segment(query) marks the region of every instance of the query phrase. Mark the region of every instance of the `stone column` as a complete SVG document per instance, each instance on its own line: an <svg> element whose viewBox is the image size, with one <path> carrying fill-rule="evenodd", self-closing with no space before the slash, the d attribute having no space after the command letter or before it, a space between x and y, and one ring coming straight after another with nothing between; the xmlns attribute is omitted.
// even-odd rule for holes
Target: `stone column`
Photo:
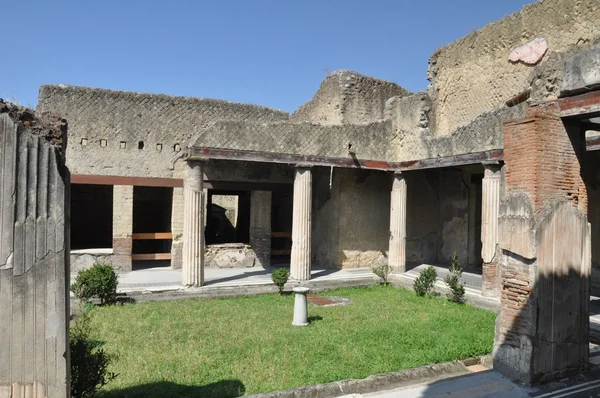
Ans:
<svg viewBox="0 0 600 398"><path fill-rule="evenodd" d="M184 213L182 282L184 286L198 287L203 285L204 281L204 214L203 167L202 162L191 160L187 162L184 180Z"/></svg>
<svg viewBox="0 0 600 398"><path fill-rule="evenodd" d="M134 186L129 186L115 185L113 188L113 255L111 259L113 267L122 272L127 272L132 270L132 254L133 212L133 202Z"/></svg>
<svg viewBox="0 0 600 398"><path fill-rule="evenodd" d="M64 146L67 136L66 121L46 114L41 120L32 111L3 103L0 99L0 206L0 398L69 397L69 285L69 213L70 209L69 190L69 173L65 165Z"/></svg>
<svg viewBox="0 0 600 398"><path fill-rule="evenodd" d="M260 266L264 268L270 266L271 248L271 207L272 193L269 191L251 191L250 208L250 229L249 234L250 244L256 255Z"/></svg>
<svg viewBox="0 0 600 398"><path fill-rule="evenodd" d="M498 296L499 292L498 256L496 256L498 244L498 224L500 201L501 167L499 164L484 164L484 177L482 181L482 223L481 227L482 257L483 262L482 269L482 295L487 296Z"/></svg>
<svg viewBox="0 0 600 398"><path fill-rule="evenodd" d="M394 177L391 194L390 217L390 230L389 253L389 264L392 269L390 273L399 274L406 272L406 218L407 196L407 189L405 177L401 172L395 172Z"/></svg>
<svg viewBox="0 0 600 398"><path fill-rule="evenodd" d="M310 279L311 265L311 226L312 204L312 176L310 166L304 165L297 165L295 173L293 200L292 250L291 253L291 279L302 281Z"/></svg>

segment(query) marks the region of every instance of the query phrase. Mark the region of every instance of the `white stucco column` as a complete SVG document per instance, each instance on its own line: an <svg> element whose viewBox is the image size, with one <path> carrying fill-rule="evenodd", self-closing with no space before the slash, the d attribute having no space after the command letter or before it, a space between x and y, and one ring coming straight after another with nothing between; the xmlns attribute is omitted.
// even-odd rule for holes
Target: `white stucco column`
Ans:
<svg viewBox="0 0 600 398"><path fill-rule="evenodd" d="M302 281L310 279L311 265L311 227L312 205L312 175L310 166L306 165L296 165L293 198L292 252L291 253L291 279Z"/></svg>
<svg viewBox="0 0 600 398"><path fill-rule="evenodd" d="M389 263L392 274L400 274L406 272L406 219L407 197L407 189L405 177L401 172L395 172L394 177L391 194L390 219Z"/></svg>
<svg viewBox="0 0 600 398"><path fill-rule="evenodd" d="M203 166L201 161L186 161L187 165L184 180L184 212L183 235L183 250L182 281L183 285L195 287L202 286L204 282L204 215L205 209L204 202L203 179Z"/></svg>
<svg viewBox="0 0 600 398"><path fill-rule="evenodd" d="M500 285L499 287L498 265L495 258L499 239L498 224L500 201L501 175L501 165L497 164L484 164L484 177L482 181L482 221L481 230L482 252L482 294L485 296L498 296Z"/></svg>

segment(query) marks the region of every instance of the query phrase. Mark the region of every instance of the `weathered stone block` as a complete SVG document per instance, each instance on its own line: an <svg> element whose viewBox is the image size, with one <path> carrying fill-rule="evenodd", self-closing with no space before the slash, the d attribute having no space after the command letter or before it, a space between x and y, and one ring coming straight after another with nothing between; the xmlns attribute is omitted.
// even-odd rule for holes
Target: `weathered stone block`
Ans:
<svg viewBox="0 0 600 398"><path fill-rule="evenodd" d="M248 245L241 243L228 243L224 244L210 245L206 247L205 254L205 267L230 268L245 268L254 267L257 260L256 252Z"/></svg>
<svg viewBox="0 0 600 398"><path fill-rule="evenodd" d="M590 90L600 87L600 43L590 49L577 54L568 59L565 64L565 68L561 88L561 96L571 95Z"/></svg>

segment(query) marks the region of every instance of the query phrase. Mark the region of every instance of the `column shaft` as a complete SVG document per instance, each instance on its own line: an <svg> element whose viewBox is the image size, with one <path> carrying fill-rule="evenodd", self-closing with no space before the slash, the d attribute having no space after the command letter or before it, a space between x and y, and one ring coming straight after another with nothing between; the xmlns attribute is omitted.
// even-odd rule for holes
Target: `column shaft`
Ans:
<svg viewBox="0 0 600 398"><path fill-rule="evenodd" d="M390 273L397 274L406 272L406 218L407 196L407 188L405 178L401 173L395 173L391 195L390 218L390 231L389 254L389 264L392 269Z"/></svg>
<svg viewBox="0 0 600 398"><path fill-rule="evenodd" d="M482 223L481 227L482 257L483 262L482 269L482 294L486 296L493 296L498 295L499 289L498 269L497 262L495 261L498 243L498 224L500 201L501 169L500 165L484 165L485 169L482 184Z"/></svg>
<svg viewBox="0 0 600 398"><path fill-rule="evenodd" d="M182 282L184 286L202 286L204 282L204 211L203 170L202 163L198 161L188 161L184 181L184 207L183 240L183 257Z"/></svg>
<svg viewBox="0 0 600 398"><path fill-rule="evenodd" d="M310 168L298 166L295 173L293 201L292 249L291 256L291 278L297 280L301 281L310 279L311 264L311 226L312 204L312 176Z"/></svg>

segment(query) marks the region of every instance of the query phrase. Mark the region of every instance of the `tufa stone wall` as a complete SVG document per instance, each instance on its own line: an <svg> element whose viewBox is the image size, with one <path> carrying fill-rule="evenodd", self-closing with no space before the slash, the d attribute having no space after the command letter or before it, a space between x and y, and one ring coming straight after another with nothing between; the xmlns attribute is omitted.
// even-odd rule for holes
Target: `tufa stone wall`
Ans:
<svg viewBox="0 0 600 398"><path fill-rule="evenodd" d="M8 104L0 99L0 238L0 335L2 339L0 346L0 398L21 397L66 397L69 393L69 380L68 320L69 306L67 282L69 265L68 255L69 205L68 195L69 177L64 161L67 128L65 120L45 114L36 115L33 111Z"/></svg>
<svg viewBox="0 0 600 398"><path fill-rule="evenodd" d="M436 135L447 134L468 123L479 115L502 106L505 102L531 87L533 99L537 101L549 96L559 96L564 61L568 55L588 48L600 38L600 26L597 22L600 17L600 3L596 0L544 0L525 6L522 10L484 27L436 51L430 59L428 77L431 82L428 92L434 102L433 117ZM542 35L548 43L548 51L537 65L529 65L522 62L512 63L508 58L512 50Z"/></svg>
<svg viewBox="0 0 600 398"><path fill-rule="evenodd" d="M370 267L387 263L387 254L389 246L390 201L392 174L370 170L334 169L332 176L330 168L313 168L313 184L312 251L314 264L339 268Z"/></svg>
<svg viewBox="0 0 600 398"><path fill-rule="evenodd" d="M325 78L314 97L295 111L290 118L291 121L308 122L327 125L344 124L359 124L383 120L386 101L392 97L409 95L410 92L394 83L363 75L347 70L340 70L332 73Z"/></svg>
<svg viewBox="0 0 600 398"><path fill-rule="evenodd" d="M67 164L73 174L168 177L174 177L175 163L183 156L190 138L216 121L225 119L264 122L287 120L290 116L285 112L255 105L239 104L221 100L180 97L68 86L45 85L40 88L38 110L56 112L69 120L70 145Z"/></svg>

